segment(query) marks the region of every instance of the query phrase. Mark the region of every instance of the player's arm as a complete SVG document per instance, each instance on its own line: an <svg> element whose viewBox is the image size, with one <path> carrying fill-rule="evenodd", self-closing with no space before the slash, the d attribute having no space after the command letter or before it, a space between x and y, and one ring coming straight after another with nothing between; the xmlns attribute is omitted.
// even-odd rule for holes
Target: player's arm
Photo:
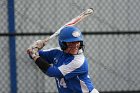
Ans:
<svg viewBox="0 0 140 93"><path fill-rule="evenodd" d="M44 72L48 70L48 69L51 65L42 58L39 56L40 57L36 58L35 62L38 67Z"/></svg>
<svg viewBox="0 0 140 93"><path fill-rule="evenodd" d="M35 61L36 64L42 71L43 72L49 76L52 77L61 77L62 75L62 74L58 68L56 67L51 66L51 65L42 58L40 57L38 57Z"/></svg>
<svg viewBox="0 0 140 93"><path fill-rule="evenodd" d="M61 77L62 75L62 74L58 68L50 65L48 61L47 63L46 60L45 60L41 57L39 55L37 50L35 49L29 49L31 50L27 50L29 51L27 52L31 58L35 61L35 63L42 71L43 72L46 74L51 77Z"/></svg>

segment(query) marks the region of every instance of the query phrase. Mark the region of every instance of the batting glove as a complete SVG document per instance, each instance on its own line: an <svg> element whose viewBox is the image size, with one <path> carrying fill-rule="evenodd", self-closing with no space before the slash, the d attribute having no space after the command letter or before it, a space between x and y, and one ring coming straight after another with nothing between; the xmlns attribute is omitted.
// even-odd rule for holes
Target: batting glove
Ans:
<svg viewBox="0 0 140 93"><path fill-rule="evenodd" d="M37 49L30 49L28 50L27 51L28 55L29 53L29 57L35 61L36 61L36 59L40 57Z"/></svg>
<svg viewBox="0 0 140 93"><path fill-rule="evenodd" d="M43 48L45 45L43 41L44 40L38 40L36 41L26 50L31 49L35 49L39 50Z"/></svg>

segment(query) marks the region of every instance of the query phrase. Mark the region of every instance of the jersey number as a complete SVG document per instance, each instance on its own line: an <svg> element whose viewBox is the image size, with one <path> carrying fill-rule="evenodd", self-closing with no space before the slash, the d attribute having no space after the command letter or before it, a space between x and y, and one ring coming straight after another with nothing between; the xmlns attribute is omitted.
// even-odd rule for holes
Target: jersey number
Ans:
<svg viewBox="0 0 140 93"><path fill-rule="evenodd" d="M64 78L61 78L60 82L57 83L64 88L67 88ZM58 81L59 81L59 80L58 79Z"/></svg>

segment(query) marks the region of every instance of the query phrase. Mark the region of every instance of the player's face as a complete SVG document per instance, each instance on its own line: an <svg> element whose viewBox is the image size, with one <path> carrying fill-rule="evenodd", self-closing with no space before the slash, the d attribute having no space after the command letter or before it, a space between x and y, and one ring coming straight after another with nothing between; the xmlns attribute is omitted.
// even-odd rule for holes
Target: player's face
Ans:
<svg viewBox="0 0 140 93"><path fill-rule="evenodd" d="M80 46L80 42L70 42L66 43L67 45L67 49L64 51L67 53L74 55L78 53Z"/></svg>

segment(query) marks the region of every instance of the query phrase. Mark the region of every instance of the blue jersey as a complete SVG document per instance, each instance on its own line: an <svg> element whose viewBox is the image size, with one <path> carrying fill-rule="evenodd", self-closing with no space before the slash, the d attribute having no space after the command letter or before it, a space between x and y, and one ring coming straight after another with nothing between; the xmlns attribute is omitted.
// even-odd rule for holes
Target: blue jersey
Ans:
<svg viewBox="0 0 140 93"><path fill-rule="evenodd" d="M87 60L83 54L84 53L81 53L77 55L71 55L66 53L59 49L53 49L51 50L41 50L39 51L39 55L44 59L50 64L53 64L53 66L49 67L47 71L43 72L46 74L51 77L55 77L56 82L59 93L87 93L91 92L94 88L93 83L92 83L88 74L88 64Z"/></svg>

